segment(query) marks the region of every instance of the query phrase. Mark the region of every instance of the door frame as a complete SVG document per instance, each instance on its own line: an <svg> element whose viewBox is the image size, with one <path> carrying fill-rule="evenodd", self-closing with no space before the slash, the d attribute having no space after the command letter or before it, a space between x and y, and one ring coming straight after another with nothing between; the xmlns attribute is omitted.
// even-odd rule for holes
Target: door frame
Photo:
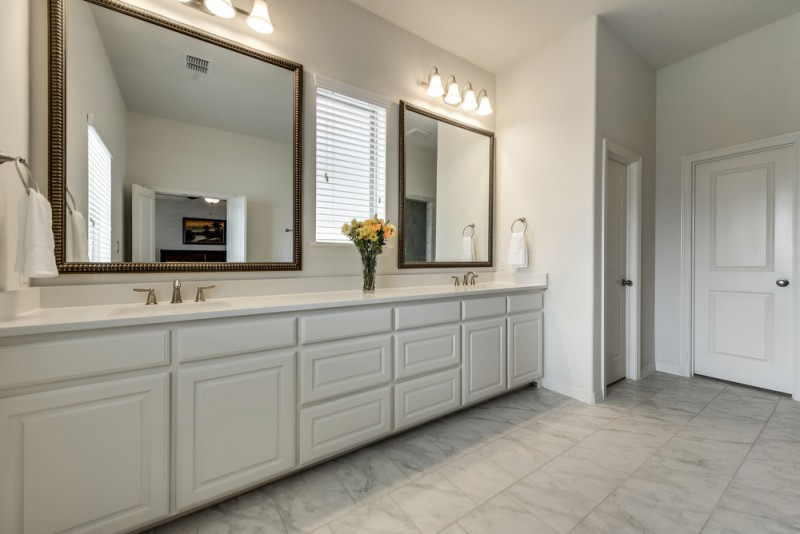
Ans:
<svg viewBox="0 0 800 534"><path fill-rule="evenodd" d="M641 318L641 202L642 176L642 156L636 152L604 137L602 148L601 209L600 312L600 327L601 381L603 397L606 398L605 369L606 358L605 349L605 264L606 260L605 252L607 174L607 160L611 159L627 167L627 275L635 282L627 293L626 308L626 378L638 381L641 377L641 344L640 340Z"/></svg>
<svg viewBox="0 0 800 534"><path fill-rule="evenodd" d="M696 167L701 164L738 155L743 155L790 146L795 151L795 182L794 219L795 243L800 237L800 218L797 213L800 205L800 131L787 134L685 156L682 158L681 211L681 259L680 350L679 375L689 377L694 375L694 244L695 226L695 179ZM793 336L794 358L793 381L793 398L800 401L800 351L798 351L798 320L800 320L800 291L795 291L793 306L795 317ZM792 281L800 284L800 246L795 246Z"/></svg>

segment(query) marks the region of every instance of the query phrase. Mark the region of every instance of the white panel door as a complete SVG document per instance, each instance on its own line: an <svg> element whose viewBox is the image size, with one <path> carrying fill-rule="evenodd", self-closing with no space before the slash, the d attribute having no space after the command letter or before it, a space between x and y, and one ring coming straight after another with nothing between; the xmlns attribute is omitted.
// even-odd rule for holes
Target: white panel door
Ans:
<svg viewBox="0 0 800 534"><path fill-rule="evenodd" d="M43 392L0 400L0 532L7 534L46 534L73 532L102 534L129 531L168 515L168 483L168 390L166 373Z"/></svg>
<svg viewBox="0 0 800 534"><path fill-rule="evenodd" d="M295 402L294 353L264 354L254 358L192 368L178 371L177 426L177 507L182 510L264 480L294 467L295 439L293 407Z"/></svg>
<svg viewBox="0 0 800 534"><path fill-rule="evenodd" d="M505 317L464 323L463 330L463 385L462 392L464 405L503 392L506 388L506 350Z"/></svg>
<svg viewBox="0 0 800 534"><path fill-rule="evenodd" d="M793 266L795 161L793 148L784 147L727 157L699 164L695 168L695 207L694 367L695 373L783 392L791 392L793 368Z"/></svg>
<svg viewBox="0 0 800 534"><path fill-rule="evenodd" d="M527 384L543 376L542 370L543 356L543 312L533 312L524 314L509 316L507 320L508 350L508 389Z"/></svg>
<svg viewBox="0 0 800 534"><path fill-rule="evenodd" d="M626 336L627 328L626 316L627 286L622 282L628 278L627 267L627 166L609 158L606 167L605 230L605 302L604 311L605 379L607 385L626 377Z"/></svg>
<svg viewBox="0 0 800 534"><path fill-rule="evenodd" d="M226 244L227 246L226 260L229 262L243 262L247 261L247 196L239 196L226 199L227 211Z"/></svg>
<svg viewBox="0 0 800 534"><path fill-rule="evenodd" d="M132 188L132 261L141 262L155 262L155 192L133 183Z"/></svg>

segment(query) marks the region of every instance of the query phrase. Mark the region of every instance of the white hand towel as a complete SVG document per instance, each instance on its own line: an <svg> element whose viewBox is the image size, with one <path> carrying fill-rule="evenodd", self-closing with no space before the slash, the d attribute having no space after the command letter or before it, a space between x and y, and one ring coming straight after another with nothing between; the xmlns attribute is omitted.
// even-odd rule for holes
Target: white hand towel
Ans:
<svg viewBox="0 0 800 534"><path fill-rule="evenodd" d="M41 278L54 277L58 275L54 253L54 239L52 231L52 217L51 206L45 197L33 189L29 189L26 197L21 200L19 214L19 231L16 264L15 270L25 276L32 278Z"/></svg>
<svg viewBox="0 0 800 534"><path fill-rule="evenodd" d="M67 262L89 262L88 249L88 228L85 219L81 213L77 210L73 210L67 213L68 220L67 231Z"/></svg>
<svg viewBox="0 0 800 534"><path fill-rule="evenodd" d="M462 236L462 250L461 257L462 261L475 261L475 249L473 236Z"/></svg>
<svg viewBox="0 0 800 534"><path fill-rule="evenodd" d="M508 264L511 267L524 268L528 266L528 260L527 247L525 239L525 232L512 232L509 245Z"/></svg>

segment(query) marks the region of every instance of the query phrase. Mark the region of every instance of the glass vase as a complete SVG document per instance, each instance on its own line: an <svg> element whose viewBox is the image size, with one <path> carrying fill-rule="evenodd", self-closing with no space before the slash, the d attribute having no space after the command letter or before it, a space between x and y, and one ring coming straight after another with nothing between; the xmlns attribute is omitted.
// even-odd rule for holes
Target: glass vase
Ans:
<svg viewBox="0 0 800 534"><path fill-rule="evenodd" d="M362 288L364 293L373 293L375 290L375 281L377 258L375 253L361 253L362 267L363 286Z"/></svg>

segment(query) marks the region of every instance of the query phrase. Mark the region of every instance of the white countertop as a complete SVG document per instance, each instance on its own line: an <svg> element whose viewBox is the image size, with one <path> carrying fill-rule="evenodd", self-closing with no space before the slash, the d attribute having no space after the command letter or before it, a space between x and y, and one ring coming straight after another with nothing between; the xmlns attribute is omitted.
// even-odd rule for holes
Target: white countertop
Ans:
<svg viewBox="0 0 800 534"><path fill-rule="evenodd" d="M186 302L179 304L163 303L147 306L142 303L132 304L111 304L84 306L67 306L35 309L0 322L0 337L41 334L101 328L158 324L191 320L219 318L369 305L395 303L451 297L473 296L546 289L546 280L520 282L496 281L469 286L433 285L426 286L379 288L373 294L365 294L361 291L323 291L303 293L274 294L226 298L210 298L204 303Z"/></svg>

